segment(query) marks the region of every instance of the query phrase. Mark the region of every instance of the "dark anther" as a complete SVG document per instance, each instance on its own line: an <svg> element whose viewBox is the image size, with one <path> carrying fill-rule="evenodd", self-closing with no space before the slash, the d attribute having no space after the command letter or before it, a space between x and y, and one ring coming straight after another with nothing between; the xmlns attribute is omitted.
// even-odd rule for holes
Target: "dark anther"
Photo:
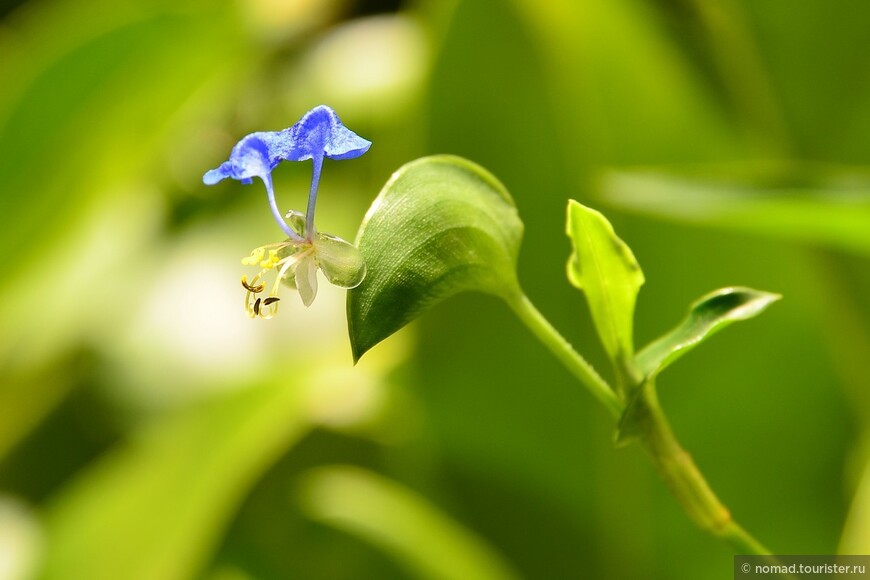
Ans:
<svg viewBox="0 0 870 580"><path fill-rule="evenodd" d="M243 287L247 290L253 293L259 293L263 291L265 287L264 283L259 285L254 286L250 284L243 278L241 281Z"/></svg>

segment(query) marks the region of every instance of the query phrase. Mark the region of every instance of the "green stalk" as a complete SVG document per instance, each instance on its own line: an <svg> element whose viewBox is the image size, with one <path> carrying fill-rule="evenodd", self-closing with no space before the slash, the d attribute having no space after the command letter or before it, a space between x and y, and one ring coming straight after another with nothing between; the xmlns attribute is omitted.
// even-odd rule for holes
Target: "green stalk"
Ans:
<svg viewBox="0 0 870 580"><path fill-rule="evenodd" d="M691 458L676 439L659 405L653 383L645 383L637 401L631 410L633 430L662 478L685 512L700 528L726 542L740 555L769 555L770 551L735 522L727 509L716 496ZM607 382L602 379L592 367L559 333L520 290L508 299L507 303L525 325L607 409L616 420L622 419L625 406Z"/></svg>
<svg viewBox="0 0 870 580"><path fill-rule="evenodd" d="M644 447L661 477L689 517L702 529L728 543L736 553L746 555L769 555L770 551L747 532L733 519L729 511L716 496L688 453L684 450L675 437L671 428L659 405L654 384L647 383L642 386L636 410L632 414L640 443Z"/></svg>
<svg viewBox="0 0 870 580"><path fill-rule="evenodd" d="M520 290L506 301L519 318L540 342L544 344L590 392L596 398L603 404L615 419L619 419L623 412L624 406L607 382L602 379L594 369L549 322L537 309L523 292Z"/></svg>

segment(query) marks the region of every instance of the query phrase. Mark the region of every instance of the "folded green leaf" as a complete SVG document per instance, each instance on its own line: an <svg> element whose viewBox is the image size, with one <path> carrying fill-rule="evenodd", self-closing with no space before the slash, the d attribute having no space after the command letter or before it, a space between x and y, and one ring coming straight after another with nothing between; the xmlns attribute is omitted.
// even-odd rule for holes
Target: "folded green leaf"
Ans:
<svg viewBox="0 0 870 580"><path fill-rule="evenodd" d="M749 319L762 312L773 302L781 298L780 295L743 287L730 287L715 291L701 298L692 305L686 318L677 327L645 347L636 357L638 367L645 377L653 377L674 361L719 330L736 321Z"/></svg>
<svg viewBox="0 0 870 580"><path fill-rule="evenodd" d="M433 156L410 162L398 170L385 185L366 216L357 238L357 245L365 259L368 274L361 285L348 292L348 325L354 359L358 360L369 349L439 302L463 291L478 291L506 297L517 292L516 263L523 227L512 199L502 184L483 168L462 158L450 156Z"/></svg>
<svg viewBox="0 0 870 580"><path fill-rule="evenodd" d="M615 233L611 225L602 214L571 199L568 206L567 233L572 242L573 252L568 262L567 273L570 282L585 293L598 334L607 352L614 361L630 360L633 355L633 314L637 295L640 287L644 282L644 276L631 250Z"/></svg>

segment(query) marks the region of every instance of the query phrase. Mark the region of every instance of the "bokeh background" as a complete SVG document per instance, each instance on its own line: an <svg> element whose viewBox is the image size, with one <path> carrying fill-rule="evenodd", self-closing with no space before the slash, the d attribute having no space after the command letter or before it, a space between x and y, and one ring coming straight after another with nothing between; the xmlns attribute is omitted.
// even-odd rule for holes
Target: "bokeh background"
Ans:
<svg viewBox="0 0 870 580"><path fill-rule="evenodd" d="M607 372L581 295L565 281L564 205L572 197L607 213L647 274L636 313L636 340L642 345L677 323L692 299L732 283L778 292L785 297L760 318L726 330L659 378L660 397L678 435L737 519L777 554L870 553L870 272L870 179L864 165L870 163L870 6L865 3L719 0L452 0L367 2L363 0L29 0L3 3L0 35L0 579L246 579L732 578L732 555L727 546L693 528L636 446L616 449L610 418L494 298L470 294L453 299L379 346L353 368L346 334L343 292L325 285L309 310L286 290L278 319L252 322L244 315L240 260L254 247L280 239L259 184L202 186L201 175L224 160L235 142L248 132L286 128L317 103L331 104L349 127L375 143L367 156L325 166L318 211L319 228L350 240L379 188L399 165L430 152L461 154L487 167L511 189L527 228L518 273L530 298L596 366ZM274 171L280 206L304 210L310 166L286 163Z"/></svg>

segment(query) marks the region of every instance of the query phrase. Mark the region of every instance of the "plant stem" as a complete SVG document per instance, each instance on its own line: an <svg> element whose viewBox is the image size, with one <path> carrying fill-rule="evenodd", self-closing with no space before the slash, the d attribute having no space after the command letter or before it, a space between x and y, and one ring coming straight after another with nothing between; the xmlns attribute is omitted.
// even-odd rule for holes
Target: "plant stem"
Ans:
<svg viewBox="0 0 870 580"><path fill-rule="evenodd" d="M725 541L740 555L769 555L770 551L735 522L727 509L716 496L691 458L676 439L658 403L654 383L646 382L640 388L637 401L629 408L634 431L660 475L685 512L700 528ZM602 379L592 367L559 333L520 290L512 295L507 302L526 327L568 368L607 409L616 420L622 419L625 406L607 382Z"/></svg>
<svg viewBox="0 0 870 580"><path fill-rule="evenodd" d="M619 419L624 409L623 405L607 382L603 380L589 363L578 353L574 349L537 309L521 290L507 300L509 305L524 324L567 368L607 409L615 419Z"/></svg>
<svg viewBox="0 0 870 580"><path fill-rule="evenodd" d="M314 217L317 195L323 162L323 154L312 156L312 175L308 203L306 211L306 216L304 236L309 240L313 239L314 233Z"/></svg>
<svg viewBox="0 0 870 580"><path fill-rule="evenodd" d="M645 383L632 414L640 441L663 480L689 517L702 529L730 544L736 553L746 555L767 555L771 552L733 520L729 511L716 496L688 453L684 450L676 439L666 418L660 408L653 383Z"/></svg>
<svg viewBox="0 0 870 580"><path fill-rule="evenodd" d="M270 174L266 174L262 179L266 188L269 203L271 211L275 220L284 233L290 238L296 240L301 240L300 236L286 223L277 205L274 192L272 179Z"/></svg>

